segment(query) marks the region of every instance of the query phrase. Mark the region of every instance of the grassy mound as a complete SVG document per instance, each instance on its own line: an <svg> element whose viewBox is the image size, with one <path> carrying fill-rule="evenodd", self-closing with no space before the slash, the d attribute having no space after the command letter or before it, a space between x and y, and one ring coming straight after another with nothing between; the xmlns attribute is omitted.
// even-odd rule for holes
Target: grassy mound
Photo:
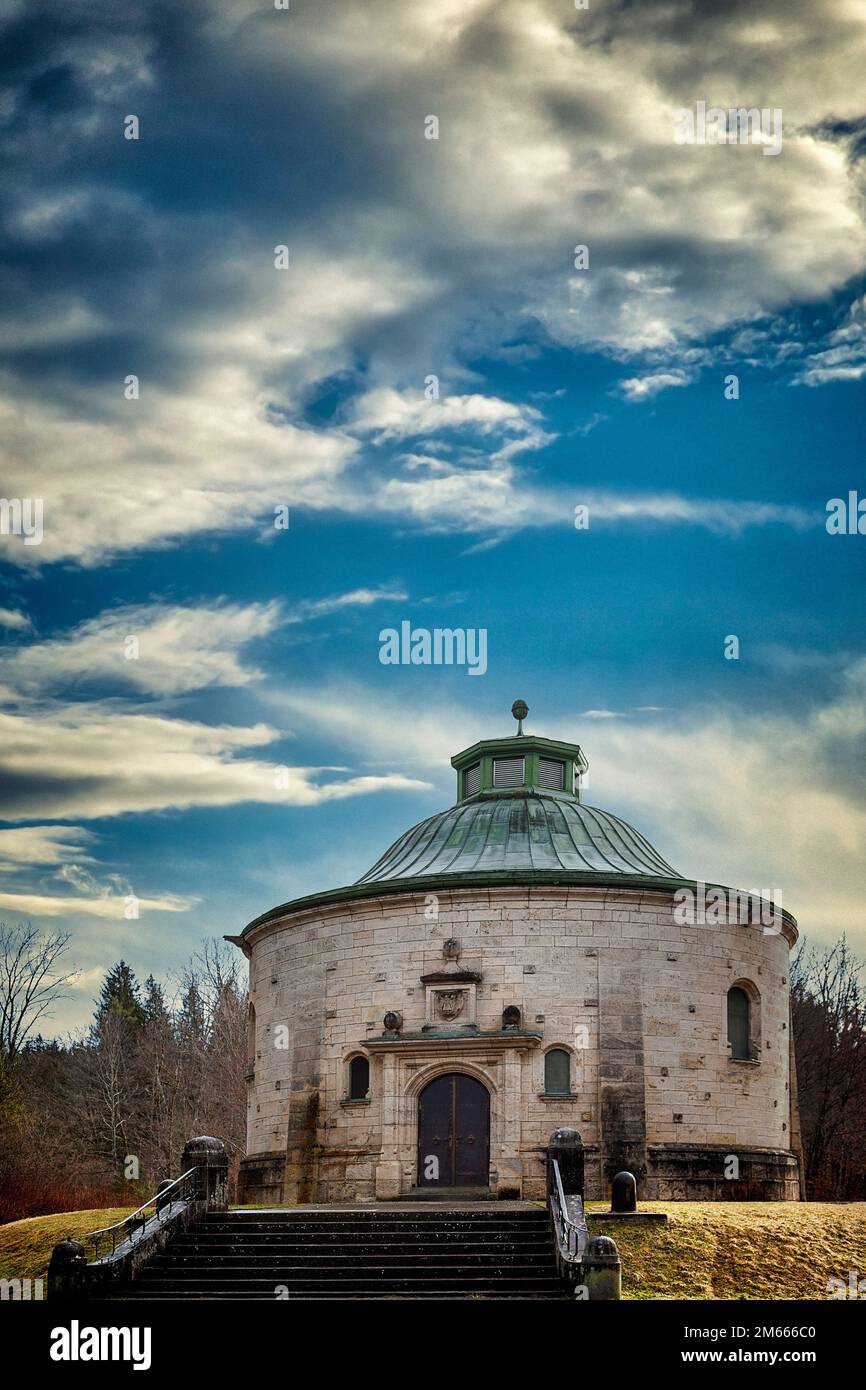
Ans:
<svg viewBox="0 0 866 1390"><path fill-rule="evenodd" d="M46 1273L52 1249L55 1244L68 1236L78 1240L90 1232L117 1222L132 1211L132 1207L85 1210L27 1218L0 1226L0 1278L30 1278L42 1276ZM85 1246L88 1258L93 1258L90 1247ZM102 1254L108 1248L103 1245Z"/></svg>
<svg viewBox="0 0 866 1390"><path fill-rule="evenodd" d="M859 1271L859 1278L866 1278L866 1203L648 1202L645 1209L669 1214L667 1227L631 1227L604 1221L603 1214L609 1203L588 1202L590 1234L613 1234L623 1259L623 1298L634 1300L673 1299L698 1300L827 1300L830 1276L847 1280L849 1271Z"/></svg>

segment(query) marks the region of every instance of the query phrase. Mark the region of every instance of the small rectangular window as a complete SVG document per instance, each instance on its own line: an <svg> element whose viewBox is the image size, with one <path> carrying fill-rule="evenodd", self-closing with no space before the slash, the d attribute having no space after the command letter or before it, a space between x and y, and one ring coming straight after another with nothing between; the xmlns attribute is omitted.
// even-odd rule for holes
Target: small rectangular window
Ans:
<svg viewBox="0 0 866 1390"><path fill-rule="evenodd" d="M480 789L480 762L465 770L464 777L464 795L468 797L477 794Z"/></svg>
<svg viewBox="0 0 866 1390"><path fill-rule="evenodd" d="M539 783L542 787L559 790L563 790L565 785L565 762L541 757L539 761Z"/></svg>
<svg viewBox="0 0 866 1390"><path fill-rule="evenodd" d="M493 781L494 787L509 788L523 785L524 779L524 757L494 759L494 774Z"/></svg>

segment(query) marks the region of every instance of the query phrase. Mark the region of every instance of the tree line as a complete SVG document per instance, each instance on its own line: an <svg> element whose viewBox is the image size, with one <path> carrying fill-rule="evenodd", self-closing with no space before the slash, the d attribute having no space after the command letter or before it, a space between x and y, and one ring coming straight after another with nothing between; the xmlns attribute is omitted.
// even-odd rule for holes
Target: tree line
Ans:
<svg viewBox="0 0 866 1390"><path fill-rule="evenodd" d="M77 1038L46 1040L36 1027L74 978L62 969L69 938L61 933L42 935L29 926L0 927L0 1220L76 1208L134 1205L152 1195L161 1179L178 1176L181 1152L188 1138L207 1132L227 1142L233 1178L245 1141L247 995L235 951L219 940L206 940L183 969L170 998L152 975L141 984L123 959L107 972L100 989L92 1022Z"/></svg>

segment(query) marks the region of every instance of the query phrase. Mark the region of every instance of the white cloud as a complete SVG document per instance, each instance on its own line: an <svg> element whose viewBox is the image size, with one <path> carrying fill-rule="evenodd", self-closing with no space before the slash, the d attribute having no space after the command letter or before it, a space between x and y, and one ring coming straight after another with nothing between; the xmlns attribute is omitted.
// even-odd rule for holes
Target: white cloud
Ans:
<svg viewBox="0 0 866 1390"><path fill-rule="evenodd" d="M2 535L0 549L9 562L32 566L71 557L91 566L123 552L176 542L185 536L273 526L275 507L302 502L314 508L330 505L329 491L355 453L355 443L334 433L303 429L271 413L263 390L238 368L213 369L196 394L172 394L148 386L141 400L121 403L107 416L87 402L76 420L69 419L59 405L24 399L0 398L0 423L6 442L4 481L7 496L42 497L44 505L44 538L41 544L24 546L21 536Z"/></svg>
<svg viewBox="0 0 866 1390"><path fill-rule="evenodd" d="M409 596L406 590L401 586L393 585L376 588L362 588L322 599L308 601L300 605L288 621L302 621L308 618L316 618L326 616L355 607L366 608L381 602L405 602Z"/></svg>
<svg viewBox="0 0 866 1390"><path fill-rule="evenodd" d="M346 426L351 432L372 435L377 443L430 435L449 430L471 431L485 437L494 434L513 437L493 457L505 458L519 451L540 448L557 436L545 432L541 426L541 413L535 407L517 404L495 397L478 394L446 396L428 401L422 393L402 393L391 388L379 388L358 398L353 404Z"/></svg>
<svg viewBox="0 0 866 1390"><path fill-rule="evenodd" d="M287 766L249 756L279 739L279 731L263 724L246 727L209 725L151 714L126 713L105 705L83 703L20 714L0 714L0 775L5 781L4 818L13 821L49 816L59 820L101 817L190 806L227 806L250 802L302 807L388 789L418 789L422 784L398 774L331 779L326 769Z"/></svg>
<svg viewBox="0 0 866 1390"><path fill-rule="evenodd" d="M105 894L99 898L76 898L69 894L40 894L36 892L0 892L0 909L4 909L18 917L67 917L73 915L87 917L106 917L117 922L125 921L126 898L113 894ZM171 894L164 894L162 898L136 898L139 915L143 915L147 912L188 912L198 899L192 898L179 898Z"/></svg>
<svg viewBox="0 0 866 1390"><path fill-rule="evenodd" d="M816 386L833 381L853 381L862 379L866 374L866 294L850 305L845 321L827 335L820 350L809 356L803 369L795 378L793 384Z"/></svg>
<svg viewBox="0 0 866 1390"><path fill-rule="evenodd" d="M688 385L693 379L691 375L679 368L669 371L658 371L645 376L623 379L618 384L619 391L629 402L636 402L652 398L664 390L674 387L682 387Z"/></svg>
<svg viewBox="0 0 866 1390"><path fill-rule="evenodd" d="M19 631L28 631L31 627L31 622L28 615L18 610L13 610L0 607L0 626Z"/></svg>
<svg viewBox="0 0 866 1390"><path fill-rule="evenodd" d="M281 625L295 625L355 608L367 608L381 602L405 601L409 594L399 585L361 588L312 600L301 600L288 611L277 601L233 605L225 601L191 605L158 603L123 606L100 613L63 635L0 651L0 675L6 682L6 697L44 695L59 688L121 685L149 694L171 696L215 686L244 686L261 679L263 671L242 661L241 652L253 640L270 637Z"/></svg>
<svg viewBox="0 0 866 1390"><path fill-rule="evenodd" d="M6 910L17 918L86 916L114 920L126 920L127 899L123 896L108 894L94 898L79 897L71 895L47 895L27 892L17 893L0 892L0 909ZM173 895L163 895L158 897L143 897L136 900L140 917L149 912L187 912L194 906L196 899L180 897Z"/></svg>
<svg viewBox="0 0 866 1390"><path fill-rule="evenodd" d="M87 850L94 838L91 832L81 827L67 826L35 825L11 829L0 829L0 872L10 872L20 864L57 866L71 863L92 862Z"/></svg>
<svg viewBox="0 0 866 1390"><path fill-rule="evenodd" d="M62 636L0 652L0 673L12 688L24 693L44 693L58 687L67 691L74 685L116 683L158 695L172 695L212 686L241 686L261 676L259 670L241 665L238 652L249 642L272 633L281 619L278 602L235 605L229 603L189 606L162 604L130 605L100 613Z"/></svg>
<svg viewBox="0 0 866 1390"><path fill-rule="evenodd" d="M483 466L438 461L435 469L422 469L416 460L407 477L391 479L380 491L376 500L379 511L409 518L429 530L472 534L492 531L505 535L524 527L574 526L574 510L577 505L588 506L590 524L698 526L720 535L738 535L748 528L779 524L802 532L824 520L795 505L681 496L681 494L620 492L575 486L571 491L539 488L524 482L514 465L504 461Z"/></svg>

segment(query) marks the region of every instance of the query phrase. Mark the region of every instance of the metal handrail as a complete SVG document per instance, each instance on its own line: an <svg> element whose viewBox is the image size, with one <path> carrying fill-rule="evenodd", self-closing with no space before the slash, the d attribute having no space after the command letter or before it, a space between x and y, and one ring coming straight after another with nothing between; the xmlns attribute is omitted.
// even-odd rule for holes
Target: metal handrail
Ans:
<svg viewBox="0 0 866 1390"><path fill-rule="evenodd" d="M158 1214L166 1207L170 1210L176 1201L186 1201L195 1197L197 1168L191 1168L171 1182L129 1215L114 1224L87 1234L82 1237L82 1243L89 1242L95 1246L94 1259L98 1259L100 1239L111 1234L111 1254L115 1252L118 1241L118 1231L123 1227L123 1240L133 1234L136 1222L142 1230L151 1217L140 1215L153 1206ZM166 1200L168 1193L184 1184L181 1191Z"/></svg>
<svg viewBox="0 0 866 1390"><path fill-rule="evenodd" d="M581 1229L569 1213L558 1161L549 1155L548 1164L548 1204L551 1214L559 1257L567 1268L567 1273L576 1273L575 1267L581 1263L581 1254L580 1243Z"/></svg>

